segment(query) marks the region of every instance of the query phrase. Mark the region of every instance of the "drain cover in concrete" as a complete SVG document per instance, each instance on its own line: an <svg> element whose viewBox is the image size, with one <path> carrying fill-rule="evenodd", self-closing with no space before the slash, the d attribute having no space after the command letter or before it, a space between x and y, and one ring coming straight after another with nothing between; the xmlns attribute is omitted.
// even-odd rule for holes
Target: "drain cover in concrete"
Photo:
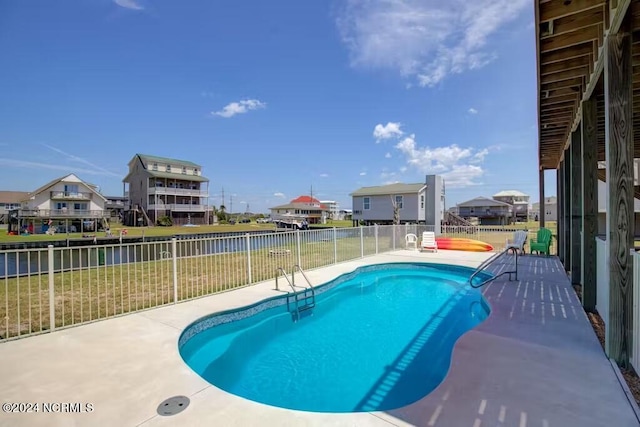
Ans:
<svg viewBox="0 0 640 427"><path fill-rule="evenodd" d="M164 416L168 416L175 415L181 412L188 407L190 401L188 397L184 396L175 396L165 400L158 406L157 411L159 415Z"/></svg>

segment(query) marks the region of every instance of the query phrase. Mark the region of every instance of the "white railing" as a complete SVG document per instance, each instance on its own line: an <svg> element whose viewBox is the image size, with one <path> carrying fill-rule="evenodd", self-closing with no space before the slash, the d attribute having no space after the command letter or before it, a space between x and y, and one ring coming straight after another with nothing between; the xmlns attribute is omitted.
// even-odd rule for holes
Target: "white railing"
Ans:
<svg viewBox="0 0 640 427"><path fill-rule="evenodd" d="M197 197L209 197L209 193L205 190L193 189L180 188L162 187L148 187L148 194L153 195L153 194L166 195L190 196Z"/></svg>
<svg viewBox="0 0 640 427"><path fill-rule="evenodd" d="M636 372L640 372L640 254L636 252L632 255L633 263L633 322L632 327L633 335L631 340L632 342L632 348L630 362L636 371Z"/></svg>
<svg viewBox="0 0 640 427"><path fill-rule="evenodd" d="M610 324L609 319L609 260L607 246L607 242L601 238L597 237L596 238L596 309L603 320L605 324L605 343L608 343L609 327Z"/></svg>
<svg viewBox="0 0 640 427"><path fill-rule="evenodd" d="M205 205L197 204L150 204L148 207L148 211L152 211L156 209L161 210L169 210L179 212L179 211L190 212L203 212L207 209Z"/></svg>
<svg viewBox="0 0 640 427"><path fill-rule="evenodd" d="M418 225L398 225L323 229L229 236L182 238L156 242L122 243L76 247L8 250L0 251L0 341L46 332L56 329L187 300L272 279L279 266L289 271L296 263L305 271L363 257L405 248L405 236L410 232L420 237L423 231L433 231L433 227ZM495 242L494 251L503 250L506 236L513 237L513 231L499 228L495 230L475 230L473 234L464 230L462 236ZM459 230L444 230L444 235L459 236Z"/></svg>

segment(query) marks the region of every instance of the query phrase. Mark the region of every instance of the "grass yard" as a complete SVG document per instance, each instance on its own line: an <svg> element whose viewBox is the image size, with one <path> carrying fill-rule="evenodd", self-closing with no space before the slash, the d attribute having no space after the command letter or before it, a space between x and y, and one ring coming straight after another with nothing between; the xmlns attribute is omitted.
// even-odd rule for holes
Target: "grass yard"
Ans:
<svg viewBox="0 0 640 427"><path fill-rule="evenodd" d="M114 265L95 265L97 248L57 248L65 254L62 268L68 271L53 274L55 317L56 328L110 317L174 302L173 267L171 259L146 260L156 258L147 252L166 249L166 244L141 245L134 263ZM221 253L213 255L201 255L207 240L178 242L177 283L178 302L245 286L274 278L278 267L283 267L289 274L296 264L307 270L361 257L360 235L338 238L336 245L329 237L331 231L327 229L327 239L316 241L301 239L299 256L296 238L284 239L273 246L250 251L251 269L249 273L249 257L246 251ZM50 330L49 275L44 273L30 276L0 279L0 339ZM365 255L375 253L375 236L366 234L363 239ZM70 265L77 265L78 257L93 259L91 267L70 269ZM388 249L392 243L379 241L379 251ZM288 284L284 280L280 285L282 290L288 290Z"/></svg>

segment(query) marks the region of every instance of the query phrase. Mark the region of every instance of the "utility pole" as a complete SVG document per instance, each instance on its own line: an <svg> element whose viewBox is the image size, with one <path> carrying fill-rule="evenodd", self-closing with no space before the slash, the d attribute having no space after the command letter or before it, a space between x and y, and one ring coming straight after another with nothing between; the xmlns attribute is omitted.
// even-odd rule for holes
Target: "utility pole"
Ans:
<svg viewBox="0 0 640 427"><path fill-rule="evenodd" d="M224 187L222 187L222 200L221 204L223 207L225 203L224 192Z"/></svg>

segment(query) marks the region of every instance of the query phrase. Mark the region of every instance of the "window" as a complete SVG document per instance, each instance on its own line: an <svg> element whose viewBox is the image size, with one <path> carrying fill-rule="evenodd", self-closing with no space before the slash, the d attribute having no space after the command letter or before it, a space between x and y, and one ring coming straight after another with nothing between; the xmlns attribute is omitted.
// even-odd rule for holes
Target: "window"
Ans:
<svg viewBox="0 0 640 427"><path fill-rule="evenodd" d="M182 174L187 174L187 169L188 168L184 167L182 169Z"/></svg>
<svg viewBox="0 0 640 427"><path fill-rule="evenodd" d="M364 197L363 200L363 205L364 210L370 210L370 197Z"/></svg>
<svg viewBox="0 0 640 427"><path fill-rule="evenodd" d="M65 202L60 202L56 203L56 209L61 210L66 210L67 208L67 203Z"/></svg>
<svg viewBox="0 0 640 427"><path fill-rule="evenodd" d="M78 193L78 185L76 184L66 184L65 183L64 188L65 195L77 195Z"/></svg>
<svg viewBox="0 0 640 427"><path fill-rule="evenodd" d="M420 198L420 208L423 209L424 209L424 195L421 195Z"/></svg>
<svg viewBox="0 0 640 427"><path fill-rule="evenodd" d="M153 163L152 168L153 171L157 171L158 169L158 165L157 163Z"/></svg>
<svg viewBox="0 0 640 427"><path fill-rule="evenodd" d="M399 195L401 196L396 195L395 198L395 203L398 209L402 209L403 207L403 196Z"/></svg>
<svg viewBox="0 0 640 427"><path fill-rule="evenodd" d="M81 210L87 210L87 203L74 203L74 210L78 211Z"/></svg>
<svg viewBox="0 0 640 427"><path fill-rule="evenodd" d="M198 175L199 173L198 169L196 169L198 168L194 169L193 173L194 175Z"/></svg>
<svg viewBox="0 0 640 427"><path fill-rule="evenodd" d="M171 165L167 165L166 167L166 171L169 172L171 172Z"/></svg>

